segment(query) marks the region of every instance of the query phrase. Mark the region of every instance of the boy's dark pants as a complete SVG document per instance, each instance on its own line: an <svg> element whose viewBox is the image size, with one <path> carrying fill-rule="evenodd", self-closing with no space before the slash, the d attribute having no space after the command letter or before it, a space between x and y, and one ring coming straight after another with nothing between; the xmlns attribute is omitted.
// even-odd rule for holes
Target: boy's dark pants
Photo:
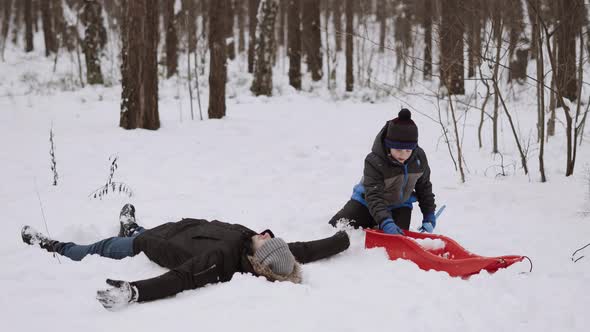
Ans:
<svg viewBox="0 0 590 332"><path fill-rule="evenodd" d="M367 207L355 200L350 199L341 210L336 213L329 222L332 226L336 227L337 223L340 219L345 219L349 224L355 228L370 228L378 226L376 222L371 215ZM392 217L395 223L401 228L408 231L410 225L412 208L402 207L392 210Z"/></svg>

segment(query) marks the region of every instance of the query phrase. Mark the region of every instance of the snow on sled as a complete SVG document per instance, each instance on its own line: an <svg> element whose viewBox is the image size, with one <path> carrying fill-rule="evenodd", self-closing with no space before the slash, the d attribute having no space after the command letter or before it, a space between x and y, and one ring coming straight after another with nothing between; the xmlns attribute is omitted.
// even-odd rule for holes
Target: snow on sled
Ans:
<svg viewBox="0 0 590 332"><path fill-rule="evenodd" d="M467 277L485 270L492 273L501 268L505 268L515 263L523 260L526 256L518 256L514 255L493 257L480 256L469 252L453 240L442 235L404 231L404 235L394 235L386 234L379 230L366 229L365 248L382 247L386 249L390 260L406 259L415 263L423 270L433 270L446 272L453 277Z"/></svg>

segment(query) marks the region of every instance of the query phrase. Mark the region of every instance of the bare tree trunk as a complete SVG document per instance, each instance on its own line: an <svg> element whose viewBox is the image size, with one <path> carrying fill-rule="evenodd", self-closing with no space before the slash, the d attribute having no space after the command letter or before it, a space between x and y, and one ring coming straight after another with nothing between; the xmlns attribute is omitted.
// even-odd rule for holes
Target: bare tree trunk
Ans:
<svg viewBox="0 0 590 332"><path fill-rule="evenodd" d="M481 105L480 121L478 127L478 141L480 150L483 146L482 132L483 128L485 112L486 106L489 100L491 94L490 91L490 87L487 78L483 78L481 66L477 66L480 74L480 79L482 83L486 88L486 92L485 95L484 100Z"/></svg>
<svg viewBox="0 0 590 332"><path fill-rule="evenodd" d="M582 101L581 98L582 88L582 84L578 84L578 96L579 96L576 107L575 117L573 123L573 141L572 146L573 152L571 161L569 169L571 175L574 171L577 153L577 139L579 134L579 130L581 125L582 124L578 125L578 120L581 114L580 113ZM584 74L583 66L584 60L583 56L584 48L584 37L581 24L579 29L579 52L580 56L578 61L578 78L579 82L584 82L583 78Z"/></svg>
<svg viewBox="0 0 590 332"><path fill-rule="evenodd" d="M32 5L32 19L34 31L35 33L39 31L38 21L39 15L39 1L41 0L33 0Z"/></svg>
<svg viewBox="0 0 590 332"><path fill-rule="evenodd" d="M24 7L23 6L24 2L22 0L19 0L15 1L13 10L14 10L12 25L12 42L14 45L18 45L18 37L21 30L22 30L23 16Z"/></svg>
<svg viewBox="0 0 590 332"><path fill-rule="evenodd" d="M501 59L500 59L503 41L502 37L504 28L503 23L501 3L495 2L494 4L492 18L492 34L496 41L496 52L493 67L493 80L497 82L499 79L499 70ZM492 130L493 142L492 153L499 153L498 144L498 129L499 107L500 100L498 93L494 93L494 108L492 118Z"/></svg>
<svg viewBox="0 0 590 332"><path fill-rule="evenodd" d="M520 141L518 137L517 132L512 119L501 93L496 80L494 78L493 82L496 94L498 94L499 98L504 110L506 115L508 118L512 131L521 159L521 163L524 170L525 174L528 174L528 169L526 155L524 150L521 145Z"/></svg>
<svg viewBox="0 0 590 332"><path fill-rule="evenodd" d="M122 95L120 121L120 126L126 129L142 128L155 130L160 127L158 108L157 46L158 22L158 12L157 0L123 0L122 45Z"/></svg>
<svg viewBox="0 0 590 332"><path fill-rule="evenodd" d="M556 93L554 92L556 89L555 75L552 75L551 80L551 87L549 103L549 110L550 114L549 119L547 123L547 142L549 137L555 135L556 110ZM552 49L552 55L554 59L557 57L557 42L558 36L554 34L553 36ZM551 42L548 39L547 43Z"/></svg>
<svg viewBox="0 0 590 332"><path fill-rule="evenodd" d="M3 13L3 17L1 33L2 43L2 47L1 52L2 58L4 61L4 52L7 41L9 29L10 27L11 16L13 5L12 0L5 0L4 4Z"/></svg>
<svg viewBox="0 0 590 332"><path fill-rule="evenodd" d="M576 77L576 38L581 24L578 18L580 11L585 11L583 1L579 0L559 0L558 11L558 16L559 24L557 28L557 40L558 46L557 55L557 89L561 90L562 96L573 101L577 98L578 83ZM558 106L562 106L560 102L558 101Z"/></svg>
<svg viewBox="0 0 590 332"><path fill-rule="evenodd" d="M537 124L538 128L538 142L540 143L539 158L539 169L541 176L541 182L546 182L546 178L544 164L544 147L545 139L544 141L545 121L544 84L544 65L542 43L543 43L539 27L539 17L535 14L535 26L538 28L533 28L534 35L533 36L536 53L537 77L537 84L538 116L538 120ZM540 9L540 0L536 0L536 8Z"/></svg>
<svg viewBox="0 0 590 332"><path fill-rule="evenodd" d="M448 96L454 128L455 137L457 152L458 162L461 178L462 183L465 183L465 176L463 168L463 157L461 145L461 140L458 131L457 121L454 108L453 105L452 96L450 93Z"/></svg>
<svg viewBox="0 0 590 332"><path fill-rule="evenodd" d="M540 32L539 26L540 24L537 19L536 10L540 10L541 6L539 3L533 6L530 0L526 1L527 6L527 10L531 27L531 31L533 38L531 38L530 48L531 58L537 57L538 49L538 40L537 36ZM537 6L534 8L532 7Z"/></svg>
<svg viewBox="0 0 590 332"><path fill-rule="evenodd" d="M442 8L441 37L441 83L445 85L450 95L457 94L465 94L464 83L464 66L463 43L464 26L461 18L462 16L463 0L447 0Z"/></svg>
<svg viewBox="0 0 590 332"><path fill-rule="evenodd" d="M277 41L278 45L283 46L285 46L285 36L286 16L286 12L287 2L290 0L279 0L279 8L278 12L279 18L279 22L277 25Z"/></svg>
<svg viewBox="0 0 590 332"><path fill-rule="evenodd" d="M345 5L346 27L346 44L345 42L346 48L346 91L353 91L354 84L353 61L353 28L354 14L353 12L354 0L346 0Z"/></svg>
<svg viewBox="0 0 590 332"><path fill-rule="evenodd" d="M245 28L245 8L243 0L235 0L235 6L237 18L238 28L238 52L242 54L245 50L246 45Z"/></svg>
<svg viewBox="0 0 590 332"><path fill-rule="evenodd" d="M383 53L385 49L385 39L387 31L387 6L388 0L378 0L378 5L376 9L376 14L380 29L379 34L379 52ZM348 22L347 24L347 30L348 28Z"/></svg>
<svg viewBox="0 0 590 332"><path fill-rule="evenodd" d="M200 5L201 25L200 38L196 38L202 41L204 45L208 45L209 27L209 20L210 2L213 0L200 0ZM200 74L203 75L205 74L205 70L207 58L209 47L204 47L198 48L197 46L197 50L199 50L201 55L200 60L201 64L200 69Z"/></svg>
<svg viewBox="0 0 590 332"><path fill-rule="evenodd" d="M46 0L41 1L41 14L43 26L44 39L45 43L45 55L49 56L53 53L57 53L57 45L55 35L55 31L53 26L53 22L52 13L50 7L50 2Z"/></svg>
<svg viewBox="0 0 590 332"><path fill-rule="evenodd" d="M196 33L197 27L196 23L197 13L196 3L195 0L183 0L184 13L185 19L185 26L187 31L188 49L187 53L191 53L196 52L197 42L197 37ZM195 62L195 66L197 65Z"/></svg>
<svg viewBox="0 0 590 332"><path fill-rule="evenodd" d="M253 74L254 68L254 63L256 42L256 37L257 17L258 7L260 0L248 0L248 5L249 27L249 34L248 57L248 72Z"/></svg>
<svg viewBox="0 0 590 332"><path fill-rule="evenodd" d="M432 20L433 6L432 1L426 0L422 3L424 3L423 19L424 37L424 57L423 76L425 80L430 80L432 77Z"/></svg>
<svg viewBox="0 0 590 332"><path fill-rule="evenodd" d="M468 77L474 77L476 72L476 68L479 64L479 60L481 51L481 24L479 12L481 4L480 1L472 0L469 4L466 17L466 20L469 28L467 33L468 55Z"/></svg>
<svg viewBox="0 0 590 332"><path fill-rule="evenodd" d="M52 17L54 32L56 36L57 43L57 48L64 47L70 52L75 52L77 47L78 42L78 38L77 31L71 31L72 33L68 33L68 28L64 16L64 10L63 6L68 4L58 0L51 0L51 5Z"/></svg>
<svg viewBox="0 0 590 332"><path fill-rule="evenodd" d="M226 113L225 94L225 88L227 76L226 59L226 51L227 49L225 40L226 30L224 19L226 15L226 9L227 2L223 0L217 1L210 1L209 18L210 16L209 37L210 60L209 83L209 101L208 114L210 119L219 119L224 117Z"/></svg>
<svg viewBox="0 0 590 332"><path fill-rule="evenodd" d="M32 11L32 0L24 0L24 10L25 32L25 52L31 52L34 50L33 39L33 25L32 16L33 18Z"/></svg>
<svg viewBox="0 0 590 332"><path fill-rule="evenodd" d="M342 0L332 0L332 5L334 13L333 15L334 33L336 49L336 52L342 52L342 10L341 12Z"/></svg>
<svg viewBox="0 0 590 332"><path fill-rule="evenodd" d="M522 83L526 79L527 75L526 71L528 64L528 39L524 34L525 27L523 17L523 9L521 1L507 1L508 9L506 10L509 30L509 35L508 55L509 61L508 82L515 80L519 83Z"/></svg>
<svg viewBox="0 0 590 332"><path fill-rule="evenodd" d="M275 36L275 22L278 9L278 5L277 0L261 0L259 12L261 21L258 25L256 34L258 38L256 48L256 53L254 73L254 79L250 90L257 96L262 95L272 96L272 57L275 52L276 45Z"/></svg>
<svg viewBox="0 0 590 332"><path fill-rule="evenodd" d="M289 66L289 84L298 90L301 90L301 0L288 0L288 44Z"/></svg>
<svg viewBox="0 0 590 332"><path fill-rule="evenodd" d="M208 33L209 25L209 18L210 6L210 2L216 0L201 0L201 14L202 20L201 25L202 23L201 30L201 38L202 40L206 40L208 39L209 31ZM203 56L202 61L204 61L205 57L204 58Z"/></svg>
<svg viewBox="0 0 590 332"><path fill-rule="evenodd" d="M175 16L174 11L175 0L164 0L164 8L166 35L165 45L166 49L166 64L167 72L166 77L169 78L174 75L178 73L178 50L177 52L178 38L176 28L176 20Z"/></svg>
<svg viewBox="0 0 590 332"><path fill-rule="evenodd" d="M303 30L303 47L307 60L308 68L312 75L312 80L317 81L321 80L323 74L322 71L321 35L320 26L320 8L318 0L303 0L303 6L302 20Z"/></svg>
<svg viewBox="0 0 590 332"><path fill-rule="evenodd" d="M235 48L235 42L233 29L234 27L234 11L232 3L232 0L217 0L220 1L227 1L226 8L226 12L225 23L226 31L227 59L234 60L236 55Z"/></svg>
<svg viewBox="0 0 590 332"><path fill-rule="evenodd" d="M83 44L83 49L85 56L87 71L87 84L102 84L104 83L101 71L100 55L101 43L101 30L106 34L103 26L102 7L99 1L93 0L84 0L84 5L83 9L82 22L85 26L85 36Z"/></svg>
<svg viewBox="0 0 590 332"><path fill-rule="evenodd" d="M572 116L570 112L570 108L564 100L565 97L562 89L567 89L567 86L560 86L557 78L559 74L556 69L558 68L558 62L553 55L550 44L547 42L547 52L549 56L552 69L551 73L557 84L556 89L557 99L564 111L564 115L566 120L566 133L567 149L566 170L565 175L568 176L573 175L574 166L573 151L573 128L574 128ZM564 3L560 3L560 15L566 15L566 12L570 12L574 10L580 11L580 7L575 7L581 4L577 1L574 3L567 2L573 7L568 7L568 11L563 6ZM550 34L547 26L543 23L543 27L546 37L549 38ZM560 16L560 20L565 18ZM575 42L574 44L574 52L575 50ZM558 51L558 56L561 51ZM579 28L578 32L582 30ZM559 42L559 36L558 38L558 44Z"/></svg>

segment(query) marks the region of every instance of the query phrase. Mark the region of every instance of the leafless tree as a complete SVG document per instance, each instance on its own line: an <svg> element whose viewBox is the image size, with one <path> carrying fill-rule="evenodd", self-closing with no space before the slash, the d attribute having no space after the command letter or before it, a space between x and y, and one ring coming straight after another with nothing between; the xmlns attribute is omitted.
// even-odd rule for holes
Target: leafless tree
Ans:
<svg viewBox="0 0 590 332"><path fill-rule="evenodd" d="M50 5L50 1L41 1L40 3L41 15L43 27L46 55L47 56L57 51L57 47L54 28L53 25L53 19L51 10Z"/></svg>
<svg viewBox="0 0 590 332"><path fill-rule="evenodd" d="M209 6L209 38L210 60L209 83L209 99L208 114L210 119L216 119L223 118L226 113L225 94L225 86L227 77L226 58L226 51L227 49L225 40L226 32L226 27L224 21L226 14L226 9L227 2L224 0L219 1L210 1Z"/></svg>
<svg viewBox="0 0 590 332"><path fill-rule="evenodd" d="M2 58L4 61L4 52L7 41L9 29L10 27L11 16L13 5L13 4L12 0L5 0L3 10L3 14L2 12L3 17L1 29L1 37L2 45L1 52Z"/></svg>
<svg viewBox="0 0 590 332"><path fill-rule="evenodd" d="M262 95L272 96L272 58L275 53L276 44L275 37L275 22L278 9L278 4L277 0L261 0L258 17L261 21L258 23L256 35L257 35L256 54L254 68L254 79L250 90L257 96Z"/></svg>
<svg viewBox="0 0 590 332"><path fill-rule="evenodd" d="M538 131L537 140L540 144L539 155L539 169L541 177L541 182L546 182L546 179L544 163L544 148L545 142L544 138L545 132L545 109L544 92L545 88L544 83L545 79L544 66L543 45L543 41L540 29L539 28L540 23L539 21L540 17L532 13L535 19L534 26L532 30L533 34L533 40L531 50L535 52L536 57L537 83L537 104L538 108L537 110L538 116L537 127ZM541 0L535 0L535 8L541 8L540 4ZM530 4L528 7L531 12L532 10Z"/></svg>
<svg viewBox="0 0 590 332"><path fill-rule="evenodd" d="M94 0L84 0L84 4L82 16L82 22L85 27L85 36L83 46L86 61L87 73L87 84L103 84L103 78L101 70L100 51L106 42L106 31L103 25L102 9L101 2Z"/></svg>
<svg viewBox="0 0 590 332"><path fill-rule="evenodd" d="M353 32L354 11L353 13L354 0L346 0L345 5L346 27L346 44L345 42L346 48L346 91L353 91L354 84L353 61Z"/></svg>
<svg viewBox="0 0 590 332"><path fill-rule="evenodd" d="M24 0L24 10L25 32L25 52L31 52L34 50L33 37L33 21L32 4L32 0Z"/></svg>
<svg viewBox="0 0 590 332"><path fill-rule="evenodd" d="M231 60L235 59L236 54L235 50L235 46L234 31L233 32L234 24L234 10L232 0L216 0L219 1L227 1L226 8L226 15L224 19L225 25L227 50L226 55L227 53L227 58Z"/></svg>
<svg viewBox="0 0 590 332"><path fill-rule="evenodd" d="M342 24L342 0L332 0L331 4L332 4L333 15L334 35L335 40L336 52L342 51L342 37L343 33Z"/></svg>
<svg viewBox="0 0 590 332"><path fill-rule="evenodd" d="M176 19L174 11L175 0L164 0L164 9L164 24L166 31L165 37L166 57L166 77L169 78L174 75L178 73L178 37L176 27Z"/></svg>
<svg viewBox="0 0 590 332"><path fill-rule="evenodd" d="M245 51L246 44L245 27L245 1L241 0L235 0L235 7L237 19L238 29L238 52L241 53Z"/></svg>
<svg viewBox="0 0 590 332"><path fill-rule="evenodd" d="M256 41L256 35L257 19L258 7L260 0L248 0L248 6L249 28L249 33L248 56L248 72L253 74L254 68L254 64Z"/></svg>
<svg viewBox="0 0 590 332"><path fill-rule="evenodd" d="M287 19L288 21L288 45L289 67L289 84L298 90L301 90L301 0L288 0L288 10L289 14Z"/></svg>
<svg viewBox="0 0 590 332"><path fill-rule="evenodd" d="M464 81L464 66L463 43L464 25L461 18L464 5L464 0L446 0L442 8L442 18L440 30L440 46L441 52L440 57L441 61L440 68L441 82L447 89L449 95L460 94L465 94Z"/></svg>
<svg viewBox="0 0 590 332"><path fill-rule="evenodd" d="M302 37L303 49L307 60L308 68L311 73L313 81L320 81L323 75L322 68L321 35L320 26L320 8L318 0L303 0L302 21Z"/></svg>
<svg viewBox="0 0 590 332"><path fill-rule="evenodd" d="M158 11L157 0L123 0L122 44L123 48L121 69L122 75L122 95L120 121L120 126L126 129L142 128L155 130L160 127L158 108L157 46L158 23Z"/></svg>
<svg viewBox="0 0 590 332"><path fill-rule="evenodd" d="M432 1L428 0L423 1L424 6L423 13L423 23L422 21L424 32L424 55L423 76L425 80L430 80L432 77L432 27L433 5Z"/></svg>
<svg viewBox="0 0 590 332"><path fill-rule="evenodd" d="M586 13L583 0L559 0L551 3L557 6L558 25L556 26L557 40L557 51L556 68L557 72L556 83L557 89L561 91L563 97L573 101L577 99L578 83L576 77L576 38L579 34L582 21L585 16L580 13ZM558 98L558 106L562 105Z"/></svg>
<svg viewBox="0 0 590 332"><path fill-rule="evenodd" d="M385 41L387 32L387 28L388 10L387 12L388 6L388 0L378 0L378 4L376 7L376 16L379 26L379 52L383 53L385 50Z"/></svg>

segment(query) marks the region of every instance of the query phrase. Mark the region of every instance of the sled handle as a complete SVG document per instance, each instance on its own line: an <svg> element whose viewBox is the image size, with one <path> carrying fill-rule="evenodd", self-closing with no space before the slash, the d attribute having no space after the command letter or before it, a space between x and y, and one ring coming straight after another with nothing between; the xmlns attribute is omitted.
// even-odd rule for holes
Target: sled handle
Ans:
<svg viewBox="0 0 590 332"><path fill-rule="evenodd" d="M442 205L440 209L437 211L435 215L436 219L440 218L439 217L445 209L446 207L446 205Z"/></svg>

